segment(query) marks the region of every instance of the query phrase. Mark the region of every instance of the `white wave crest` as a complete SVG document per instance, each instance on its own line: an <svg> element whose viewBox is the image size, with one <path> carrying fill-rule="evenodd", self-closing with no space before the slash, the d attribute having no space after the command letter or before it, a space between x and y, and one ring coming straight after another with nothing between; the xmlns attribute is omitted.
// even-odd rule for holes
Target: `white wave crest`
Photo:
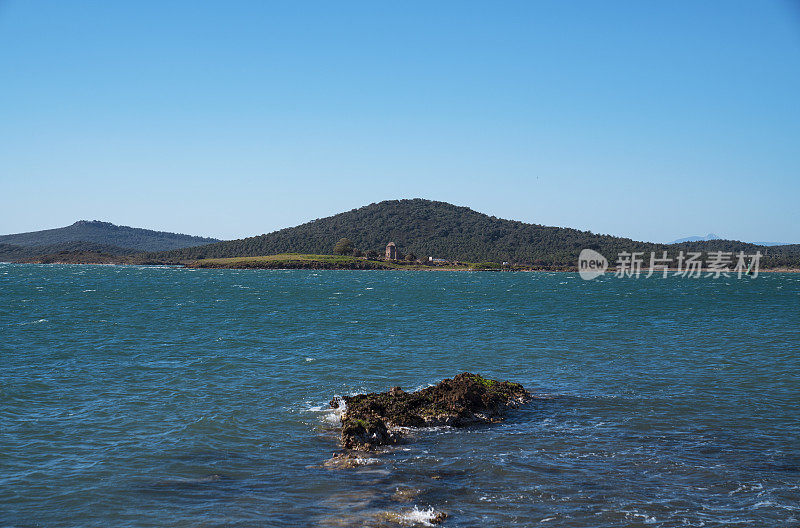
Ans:
<svg viewBox="0 0 800 528"><path fill-rule="evenodd" d="M436 518L436 513L432 507L424 510L421 510L415 505L413 509L401 515L402 523L408 525L413 525L434 526L432 521Z"/></svg>

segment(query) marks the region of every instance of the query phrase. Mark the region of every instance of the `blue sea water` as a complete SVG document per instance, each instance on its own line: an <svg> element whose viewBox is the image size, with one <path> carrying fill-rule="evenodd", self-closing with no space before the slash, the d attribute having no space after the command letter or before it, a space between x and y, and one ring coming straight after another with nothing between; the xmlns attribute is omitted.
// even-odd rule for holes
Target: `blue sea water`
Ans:
<svg viewBox="0 0 800 528"><path fill-rule="evenodd" d="M0 264L0 527L424 526L434 511L450 514L443 526L662 527L800 527L800 274L761 274L757 279L615 278L609 275L590 282L568 273L193 270L179 268ZM371 456L357 468L335 469L323 465L338 450L336 421L326 404L336 394L420 388L464 371L518 381L541 397L498 424L467 429L435 429L413 432L411 441Z"/></svg>

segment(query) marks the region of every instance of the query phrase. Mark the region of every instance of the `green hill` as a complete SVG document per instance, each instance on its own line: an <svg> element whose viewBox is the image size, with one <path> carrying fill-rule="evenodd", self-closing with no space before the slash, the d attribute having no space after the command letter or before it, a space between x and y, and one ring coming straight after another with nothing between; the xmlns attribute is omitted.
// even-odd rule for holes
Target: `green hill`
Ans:
<svg viewBox="0 0 800 528"><path fill-rule="evenodd" d="M115 225L111 223L98 221L79 221L67 227L24 233L4 235L0 236L0 244L27 247L42 247L31 251L23 250L22 252L39 255L61 251L68 247L72 251L95 251L97 246L112 246L111 254L119 254L120 249L126 253L145 252L155 252L182 248L218 242L217 239Z"/></svg>
<svg viewBox="0 0 800 528"><path fill-rule="evenodd" d="M373 250L382 254L388 241L394 241L401 253L412 253L419 257L431 256L451 260L478 262L490 261L549 266L575 266L580 249L590 248L600 252L613 262L620 251L668 251L674 256L679 251L743 251L750 254L759 249L765 257L762 263L770 267L800 265L800 245L768 247L727 240L716 240L666 245L649 243L568 228L552 227L501 219L447 203L418 199L385 201L259 236L160 253L149 257L172 262L211 258L271 255L286 253L330 254L339 238L349 238L358 250Z"/></svg>
<svg viewBox="0 0 800 528"><path fill-rule="evenodd" d="M33 260L39 257L61 254L100 254L111 257L116 257L133 254L132 250L113 246L83 242L71 242L42 246L24 246L0 243L0 262L19 262Z"/></svg>

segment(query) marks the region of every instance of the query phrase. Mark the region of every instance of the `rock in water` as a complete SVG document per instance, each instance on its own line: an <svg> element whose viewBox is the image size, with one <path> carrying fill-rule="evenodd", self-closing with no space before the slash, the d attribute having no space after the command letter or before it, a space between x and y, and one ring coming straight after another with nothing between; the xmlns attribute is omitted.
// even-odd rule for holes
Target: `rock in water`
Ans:
<svg viewBox="0 0 800 528"><path fill-rule="evenodd" d="M331 404L335 409L343 406L341 442L344 448L368 450L378 446L394 443L400 438L397 428L447 425L457 427L478 423L490 423L500 421L507 410L516 407L530 399L531 395L519 383L503 382L484 378L479 375L465 372L450 379L446 379L434 386L410 393L404 391L399 387L393 387L389 392L355 395L333 400Z"/></svg>

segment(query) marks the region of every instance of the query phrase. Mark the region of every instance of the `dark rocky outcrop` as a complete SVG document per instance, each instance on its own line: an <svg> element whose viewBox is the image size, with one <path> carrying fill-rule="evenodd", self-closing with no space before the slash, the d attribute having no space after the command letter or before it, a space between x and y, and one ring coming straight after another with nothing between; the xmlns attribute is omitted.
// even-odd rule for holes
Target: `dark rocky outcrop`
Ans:
<svg viewBox="0 0 800 528"><path fill-rule="evenodd" d="M523 403L531 398L530 393L517 383L487 379L475 374L465 372L450 379L446 379L434 386L410 393L405 392L399 387L394 387L389 392L364 394L333 399L331 407L343 409L341 440L342 448L368 450L377 446L395 443L400 437L399 428L448 425L458 427L479 423L491 423L501 421L506 411Z"/></svg>

